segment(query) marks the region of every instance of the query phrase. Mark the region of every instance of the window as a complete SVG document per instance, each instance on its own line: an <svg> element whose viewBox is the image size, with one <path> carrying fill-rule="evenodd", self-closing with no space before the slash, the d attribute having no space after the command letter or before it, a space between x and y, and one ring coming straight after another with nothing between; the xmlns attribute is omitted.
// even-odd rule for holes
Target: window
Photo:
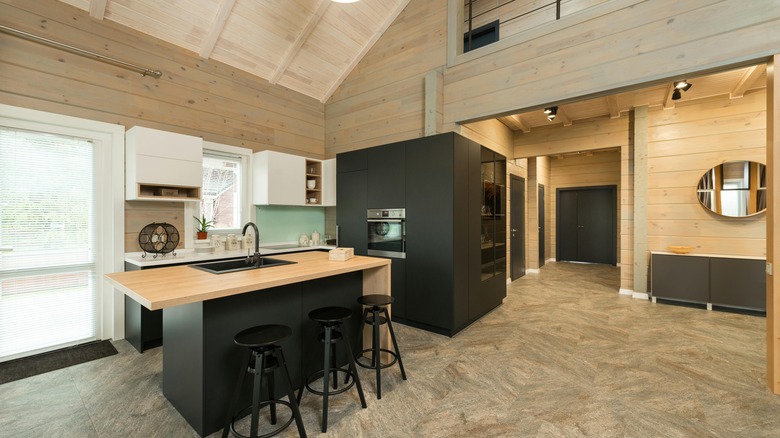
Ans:
<svg viewBox="0 0 780 438"><path fill-rule="evenodd" d="M55 347L97 339L99 288L95 286L98 230L96 215L96 153L94 143L87 139L0 127L0 246L3 250L0 254L0 361Z"/></svg>
<svg viewBox="0 0 780 438"><path fill-rule="evenodd" d="M214 227L209 231L218 233L222 232L239 231L246 222L252 220L254 216L251 205L248 204L249 194L249 179L248 170L251 151L247 149L205 142L203 156L203 174L202 197L198 211L193 212L193 215L204 216L214 223Z"/></svg>

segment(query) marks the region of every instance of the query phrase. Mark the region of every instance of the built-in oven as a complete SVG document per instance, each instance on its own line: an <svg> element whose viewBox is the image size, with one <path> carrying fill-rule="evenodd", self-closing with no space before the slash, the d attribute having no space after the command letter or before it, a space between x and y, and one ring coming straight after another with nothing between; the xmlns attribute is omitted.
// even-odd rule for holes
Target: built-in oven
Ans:
<svg viewBox="0 0 780 438"><path fill-rule="evenodd" d="M378 256L394 258L405 258L406 243L405 238L405 209L402 208L398 209L367 209L367 216L368 242L367 248L368 256Z"/></svg>

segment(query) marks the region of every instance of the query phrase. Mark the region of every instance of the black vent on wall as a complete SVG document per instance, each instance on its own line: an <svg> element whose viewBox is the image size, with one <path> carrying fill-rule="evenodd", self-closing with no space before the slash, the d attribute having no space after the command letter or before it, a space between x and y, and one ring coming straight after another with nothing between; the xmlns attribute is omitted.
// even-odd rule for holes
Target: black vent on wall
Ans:
<svg viewBox="0 0 780 438"><path fill-rule="evenodd" d="M463 51L464 53L493 43L499 40L499 22L497 19L496 21L489 23L464 34L464 47Z"/></svg>

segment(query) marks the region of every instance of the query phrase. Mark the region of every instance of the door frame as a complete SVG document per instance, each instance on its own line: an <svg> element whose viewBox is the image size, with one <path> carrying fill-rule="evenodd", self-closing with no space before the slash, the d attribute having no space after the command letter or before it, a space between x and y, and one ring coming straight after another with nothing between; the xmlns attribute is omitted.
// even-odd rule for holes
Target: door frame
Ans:
<svg viewBox="0 0 780 438"><path fill-rule="evenodd" d="M561 223L561 201L560 203L561 192L568 191L599 190L603 190L607 189L611 191L614 199L612 214L611 240L612 264L614 267L617 263L617 212L618 208L617 204L618 200L617 195L617 185L600 185L598 186L566 187L556 189L556 252L556 260L558 260L558 256L561 246L561 233L560 229Z"/></svg>
<svg viewBox="0 0 780 438"><path fill-rule="evenodd" d="M510 214L510 278L511 282L525 275L526 271L526 253L525 249L526 233L525 227L526 201L526 180L518 175L510 174L510 194L514 192L515 184L522 184L523 196L521 206L523 213L518 219L514 214ZM515 264L515 257L519 250L523 260L523 269L522 274L516 275L514 268ZM521 235L521 241L516 247L512 244L513 238L511 235L513 229L520 231ZM510 213L513 211L516 204L516 198L512 196L510 202ZM521 222L518 225L517 221Z"/></svg>

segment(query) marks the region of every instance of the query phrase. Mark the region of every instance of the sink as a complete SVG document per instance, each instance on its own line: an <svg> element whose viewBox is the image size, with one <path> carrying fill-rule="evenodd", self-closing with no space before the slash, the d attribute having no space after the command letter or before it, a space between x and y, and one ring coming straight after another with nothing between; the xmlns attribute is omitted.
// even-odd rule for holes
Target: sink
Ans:
<svg viewBox="0 0 780 438"><path fill-rule="evenodd" d="M208 272L218 274L242 271L246 270L257 269L290 264L295 264L296 262L265 257L261 257L259 266L247 264L245 258L212 262L208 262L189 265L194 268Z"/></svg>

